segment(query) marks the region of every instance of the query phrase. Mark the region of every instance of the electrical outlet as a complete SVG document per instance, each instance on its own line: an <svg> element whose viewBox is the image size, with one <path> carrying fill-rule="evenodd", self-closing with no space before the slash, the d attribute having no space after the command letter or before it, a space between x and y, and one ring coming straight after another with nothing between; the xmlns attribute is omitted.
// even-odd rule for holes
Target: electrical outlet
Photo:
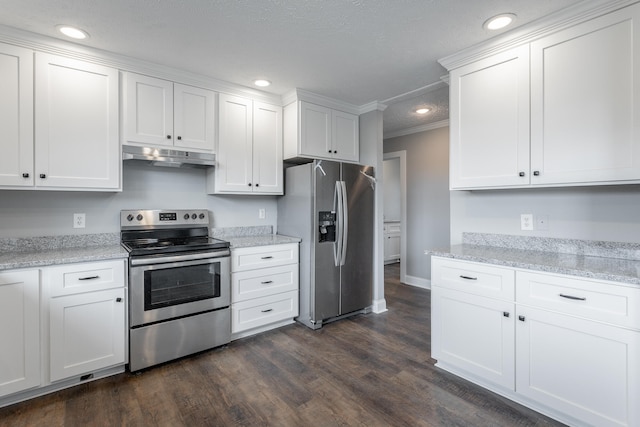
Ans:
<svg viewBox="0 0 640 427"><path fill-rule="evenodd" d="M266 210L264 208L260 208L262 209L259 209L259 219L265 219L266 217Z"/></svg>
<svg viewBox="0 0 640 427"><path fill-rule="evenodd" d="M521 230L532 231L534 228L533 214L521 214Z"/></svg>
<svg viewBox="0 0 640 427"><path fill-rule="evenodd" d="M86 216L85 218L85 213L74 213L73 216L73 227L76 228L85 228L85 222Z"/></svg>

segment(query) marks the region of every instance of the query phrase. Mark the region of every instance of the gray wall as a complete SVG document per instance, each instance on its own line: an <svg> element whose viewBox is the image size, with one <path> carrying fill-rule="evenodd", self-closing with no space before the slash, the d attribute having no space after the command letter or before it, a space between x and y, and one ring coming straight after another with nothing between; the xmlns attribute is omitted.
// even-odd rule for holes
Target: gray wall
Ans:
<svg viewBox="0 0 640 427"><path fill-rule="evenodd" d="M407 246L406 267L407 275L423 280L431 280L430 261L423 251L429 248L447 247L450 241L449 228L450 211L449 206L449 127L443 127L436 129L384 140L384 152L389 152L406 150L407 166Z"/></svg>
<svg viewBox="0 0 640 427"><path fill-rule="evenodd" d="M451 191L451 240L453 244L460 243L463 231L517 235L628 242L640 243L640 185L626 185L619 186L577 187L507 190ZM530 213L537 217L541 215L548 216L548 230L520 231L520 217L521 213Z"/></svg>
<svg viewBox="0 0 640 427"><path fill-rule="evenodd" d="M123 170L123 191L118 193L0 190L0 237L26 237L56 235L119 232L119 210L127 209L206 208L213 213L213 227L263 225L271 225L275 228L277 221L276 196L211 196L206 194L205 171L200 169L180 169L153 167L142 163L126 161ZM86 229L72 229L73 213L86 213ZM266 219L258 219L259 208L266 208Z"/></svg>

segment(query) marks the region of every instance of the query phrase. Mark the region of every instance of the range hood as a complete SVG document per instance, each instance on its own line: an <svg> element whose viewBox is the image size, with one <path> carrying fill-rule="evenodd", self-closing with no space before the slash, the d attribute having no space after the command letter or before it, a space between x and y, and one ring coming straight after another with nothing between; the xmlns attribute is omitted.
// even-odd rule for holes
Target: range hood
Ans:
<svg viewBox="0 0 640 427"><path fill-rule="evenodd" d="M180 167L203 168L211 167L215 165L215 154L193 152L176 150L164 148L144 147L122 145L122 160L135 160L144 161L155 166L174 167Z"/></svg>

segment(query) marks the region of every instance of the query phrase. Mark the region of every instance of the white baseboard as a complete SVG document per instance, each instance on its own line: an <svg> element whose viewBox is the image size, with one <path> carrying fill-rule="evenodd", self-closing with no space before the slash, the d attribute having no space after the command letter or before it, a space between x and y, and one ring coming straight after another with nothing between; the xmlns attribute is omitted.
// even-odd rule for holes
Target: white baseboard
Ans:
<svg viewBox="0 0 640 427"><path fill-rule="evenodd" d="M371 308L372 312L378 314L388 311L386 304L386 300L384 298L382 299L374 300L372 305Z"/></svg>
<svg viewBox="0 0 640 427"><path fill-rule="evenodd" d="M405 281L403 283L413 286L426 289L431 289L431 280L427 279L420 278L418 277L406 275L405 277Z"/></svg>

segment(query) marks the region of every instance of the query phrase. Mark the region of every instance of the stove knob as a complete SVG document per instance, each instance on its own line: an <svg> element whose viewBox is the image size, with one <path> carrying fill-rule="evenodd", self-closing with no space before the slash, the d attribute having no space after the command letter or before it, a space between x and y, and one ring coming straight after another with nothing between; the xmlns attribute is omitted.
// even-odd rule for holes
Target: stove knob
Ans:
<svg viewBox="0 0 640 427"><path fill-rule="evenodd" d="M132 221L134 218L135 217L131 214L130 214L125 218L129 221Z"/></svg>
<svg viewBox="0 0 640 427"><path fill-rule="evenodd" d="M204 213L200 213L199 215L199 219L204 219L205 217Z"/></svg>
<svg viewBox="0 0 640 427"><path fill-rule="evenodd" d="M190 218L190 215L187 213L184 214L184 219L187 220Z"/></svg>
<svg viewBox="0 0 640 427"><path fill-rule="evenodd" d="M195 220L197 217L198 216L194 213L195 214L192 214L191 218Z"/></svg>
<svg viewBox="0 0 640 427"><path fill-rule="evenodd" d="M138 221L142 221L143 220L143 216L142 214L138 214L136 217L136 218Z"/></svg>

